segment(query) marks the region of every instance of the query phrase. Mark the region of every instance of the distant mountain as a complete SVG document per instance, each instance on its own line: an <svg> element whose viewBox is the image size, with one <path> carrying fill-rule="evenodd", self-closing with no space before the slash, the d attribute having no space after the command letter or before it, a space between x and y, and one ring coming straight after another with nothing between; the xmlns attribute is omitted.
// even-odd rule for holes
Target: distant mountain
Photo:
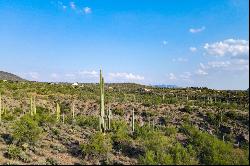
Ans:
<svg viewBox="0 0 250 166"><path fill-rule="evenodd" d="M6 72L2 71L0 71L0 80L4 80L15 81L28 81L24 79L23 79L20 77L11 73Z"/></svg>
<svg viewBox="0 0 250 166"><path fill-rule="evenodd" d="M163 85L154 85L154 87L163 88L178 88L178 86L174 85L167 85L161 84Z"/></svg>

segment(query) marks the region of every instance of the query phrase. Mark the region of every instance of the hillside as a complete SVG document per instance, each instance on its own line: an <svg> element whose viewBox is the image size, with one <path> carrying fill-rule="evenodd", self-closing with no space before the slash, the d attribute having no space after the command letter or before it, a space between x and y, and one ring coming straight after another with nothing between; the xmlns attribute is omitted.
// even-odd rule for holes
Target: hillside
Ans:
<svg viewBox="0 0 250 166"><path fill-rule="evenodd" d="M106 123L110 118L110 126L104 133L100 132L100 89L99 84L82 84L78 86L73 86L69 84L54 84L34 82L6 82L0 81L1 104L0 123L0 164L44 164L53 165L60 164L79 165L98 164L119 165L156 164L167 165L198 164L202 165L217 164L232 164L236 165L249 163L249 156L248 152L249 146L249 94L245 91L220 91L203 88L181 88L175 89L148 87L135 84L105 84L105 110L111 110L111 116L104 116ZM134 119L134 130L132 126L132 119Z"/></svg>
<svg viewBox="0 0 250 166"><path fill-rule="evenodd" d="M20 77L11 73L6 72L2 71L0 71L0 80L4 80L15 81L25 81L25 79L23 79Z"/></svg>

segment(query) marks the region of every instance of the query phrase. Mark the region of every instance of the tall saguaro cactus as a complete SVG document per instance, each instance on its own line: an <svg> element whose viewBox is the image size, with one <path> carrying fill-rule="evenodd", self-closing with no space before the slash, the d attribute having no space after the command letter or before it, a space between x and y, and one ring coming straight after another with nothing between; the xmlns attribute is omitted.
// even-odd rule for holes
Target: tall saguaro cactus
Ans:
<svg viewBox="0 0 250 166"><path fill-rule="evenodd" d="M2 101L1 103L2 99L1 94L0 92L0 123L2 119L1 114L2 116Z"/></svg>
<svg viewBox="0 0 250 166"><path fill-rule="evenodd" d="M33 99L31 95L30 100L30 113L32 117L33 115Z"/></svg>
<svg viewBox="0 0 250 166"><path fill-rule="evenodd" d="M33 105L33 114L36 115L36 98L34 96Z"/></svg>
<svg viewBox="0 0 250 166"><path fill-rule="evenodd" d="M60 120L60 107L58 103L57 102L56 109L56 119L58 123Z"/></svg>
<svg viewBox="0 0 250 166"><path fill-rule="evenodd" d="M107 126L109 131L110 129L111 131L111 123L112 113L110 107L108 110L108 117L107 115L108 122L108 126Z"/></svg>
<svg viewBox="0 0 250 166"><path fill-rule="evenodd" d="M132 118L131 122L132 132L136 131L135 130L135 126L133 125L135 125L134 120L135 122L134 110L133 108L132 113Z"/></svg>
<svg viewBox="0 0 250 166"><path fill-rule="evenodd" d="M102 70L100 70L100 130L101 132L105 132L106 128L105 119L104 100L104 79L102 75Z"/></svg>
<svg viewBox="0 0 250 166"><path fill-rule="evenodd" d="M75 115L75 103L73 101L72 106L72 118L74 121Z"/></svg>
<svg viewBox="0 0 250 166"><path fill-rule="evenodd" d="M35 115L36 113L36 109L35 96L33 100L33 98L31 95L30 100L30 112L31 116Z"/></svg>

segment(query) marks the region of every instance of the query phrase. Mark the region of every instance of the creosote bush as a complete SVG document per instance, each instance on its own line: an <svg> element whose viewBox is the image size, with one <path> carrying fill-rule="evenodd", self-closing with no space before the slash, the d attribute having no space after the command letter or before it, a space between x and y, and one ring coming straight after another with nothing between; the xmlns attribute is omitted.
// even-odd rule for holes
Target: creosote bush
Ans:
<svg viewBox="0 0 250 166"><path fill-rule="evenodd" d="M196 159L195 160L195 155L194 151L190 148L188 149L184 147L179 143L174 140L173 138L164 136L164 133L160 131L155 131L151 128L147 126L140 128L136 130L136 139L142 144L144 151L144 155L140 156L139 159L139 163L142 164L147 164L151 165L158 164L166 165L173 164L196 164L198 163Z"/></svg>
<svg viewBox="0 0 250 166"><path fill-rule="evenodd" d="M81 116L77 116L76 119L76 124L82 127L89 127L93 128L97 130L99 125L99 119L95 116L87 116L79 115Z"/></svg>
<svg viewBox="0 0 250 166"><path fill-rule="evenodd" d="M102 158L106 158L109 152L110 153L112 149L112 144L110 136L101 132L96 132L98 133L93 134L90 139L88 143L86 144L81 144L81 149L84 156L88 155L89 156Z"/></svg>
<svg viewBox="0 0 250 166"><path fill-rule="evenodd" d="M25 143L31 144L35 144L39 139L42 132L42 129L39 127L37 122L29 115L24 115L24 116L19 119L21 120L16 121L13 126L13 135L15 142L16 140L18 145Z"/></svg>
<svg viewBox="0 0 250 166"><path fill-rule="evenodd" d="M181 130L184 133L188 136L188 141L189 145L192 145L197 154L197 158L199 159L199 163L201 164L210 165L210 164L215 165L228 165L232 164L239 165L244 165L248 164L248 160L249 156L248 150L246 151L241 149L233 148L233 145L229 143L226 143L220 140L214 136L207 134L209 133L202 132L197 129L193 127L185 124Z"/></svg>

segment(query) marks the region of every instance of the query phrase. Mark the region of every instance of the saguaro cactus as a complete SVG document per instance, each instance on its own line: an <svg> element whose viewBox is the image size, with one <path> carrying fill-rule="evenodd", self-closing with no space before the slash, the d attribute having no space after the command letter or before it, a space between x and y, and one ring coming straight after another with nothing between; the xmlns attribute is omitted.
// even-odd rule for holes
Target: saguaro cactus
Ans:
<svg viewBox="0 0 250 166"><path fill-rule="evenodd" d="M65 116L63 112L62 119L63 125L64 123Z"/></svg>
<svg viewBox="0 0 250 166"><path fill-rule="evenodd" d="M132 132L136 131L135 130L135 122L134 124L135 119L134 112L134 108L132 111L132 117L131 122Z"/></svg>
<svg viewBox="0 0 250 166"><path fill-rule="evenodd" d="M33 99L31 95L30 100L30 113L32 117L33 115Z"/></svg>
<svg viewBox="0 0 250 166"><path fill-rule="evenodd" d="M105 119L104 120L105 116L104 103L104 79L102 75L102 70L100 70L100 130L101 132L105 132L106 128Z"/></svg>
<svg viewBox="0 0 250 166"><path fill-rule="evenodd" d="M56 117L58 123L60 120L60 107L58 103L57 102L56 109Z"/></svg>
<svg viewBox="0 0 250 166"><path fill-rule="evenodd" d="M1 94L0 92L0 123L1 121L2 117L1 119L2 111L2 101L1 103L2 99Z"/></svg>
<svg viewBox="0 0 250 166"><path fill-rule="evenodd" d="M33 114L36 115L36 99L35 101L36 98L34 96L33 105Z"/></svg>
<svg viewBox="0 0 250 166"><path fill-rule="evenodd" d="M72 118L74 121L75 115L75 105L73 101L72 106Z"/></svg>
<svg viewBox="0 0 250 166"><path fill-rule="evenodd" d="M35 96L33 100L33 98L31 95L30 100L30 112L31 116L35 115L36 113L36 109Z"/></svg>
<svg viewBox="0 0 250 166"><path fill-rule="evenodd" d="M108 126L107 126L109 131L110 129L111 131L111 123L112 113L110 108L109 106L108 113L108 117L107 115L108 122Z"/></svg>

